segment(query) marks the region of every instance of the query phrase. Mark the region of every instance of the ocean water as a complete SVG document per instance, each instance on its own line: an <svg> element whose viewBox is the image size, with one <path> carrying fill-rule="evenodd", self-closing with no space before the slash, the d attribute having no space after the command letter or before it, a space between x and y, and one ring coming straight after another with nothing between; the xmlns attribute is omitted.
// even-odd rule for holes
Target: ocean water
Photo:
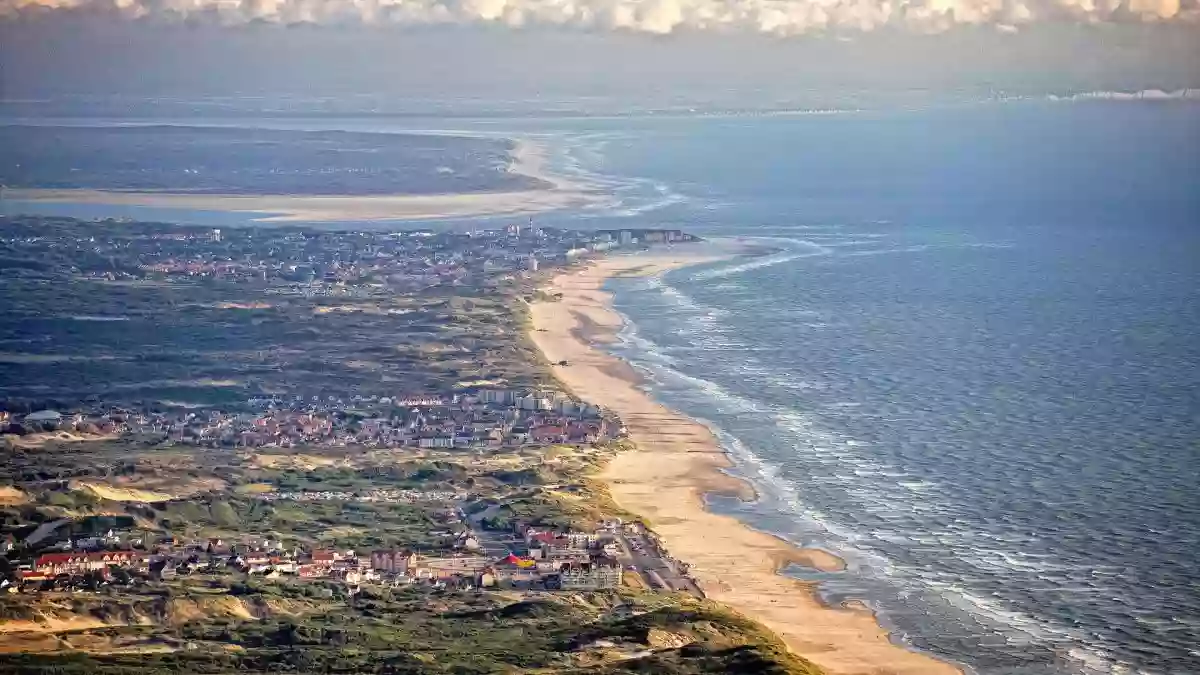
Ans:
<svg viewBox="0 0 1200 675"><path fill-rule="evenodd" d="M935 110L756 117L638 116L586 119L185 119L176 123L364 131L436 131L531 137L551 144L551 167L616 197L616 206L539 216L543 224L571 227L679 227L708 237L746 240L773 253L676 271L657 278L612 280L617 307L629 320L615 351L641 369L658 399L711 425L760 498L752 503L713 498L711 507L800 544L828 549L849 561L846 573L822 574L795 568L789 573L815 581L829 603L858 599L876 609L896 640L962 664L983 675L1200 674L1200 246L1200 106L1193 102L986 104ZM246 214L168 213L129 207L118 213L81 205L6 205L88 217L120 216L250 225ZM505 218L411 226L475 227L504 224ZM89 117L83 124L146 123Z"/></svg>
<svg viewBox="0 0 1200 675"><path fill-rule="evenodd" d="M609 137L592 158L604 172L635 175L678 199L624 220L682 226L709 236L740 238L776 249L768 255L679 270L653 279L613 279L617 307L629 320L616 351L642 369L658 399L713 426L742 474L761 489L758 502L715 499L710 506L804 545L823 547L848 559L846 573L791 572L817 582L828 602L859 599L876 609L897 640L989 675L1084 673L1200 674L1200 106L1012 105L938 111L655 124Z"/></svg>

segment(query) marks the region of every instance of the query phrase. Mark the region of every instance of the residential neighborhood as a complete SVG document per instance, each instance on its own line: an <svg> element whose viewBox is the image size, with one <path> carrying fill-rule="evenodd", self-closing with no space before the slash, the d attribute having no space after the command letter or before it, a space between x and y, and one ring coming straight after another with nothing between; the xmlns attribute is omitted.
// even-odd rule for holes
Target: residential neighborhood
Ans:
<svg viewBox="0 0 1200 675"><path fill-rule="evenodd" d="M624 582L667 591L677 590L700 595L698 588L686 576L686 567L670 558L657 543L651 553L635 542L643 559L651 555L668 573L637 567L630 541L648 534L640 524L611 521L591 532L551 531L518 524L513 528L513 547L500 556L483 553L476 532L462 529L455 537L456 554L424 553L410 549L364 551L289 547L278 539L248 536L236 542L220 538L181 542L169 537L152 542L110 530L102 538L65 542L69 550L44 552L18 565L16 578L0 581L0 587L11 593L82 590L100 584L163 581L185 576L244 575L268 579L328 580L354 586L369 584L451 586L458 588L506 588L518 590L599 590L619 588ZM665 577L676 577L671 584Z"/></svg>

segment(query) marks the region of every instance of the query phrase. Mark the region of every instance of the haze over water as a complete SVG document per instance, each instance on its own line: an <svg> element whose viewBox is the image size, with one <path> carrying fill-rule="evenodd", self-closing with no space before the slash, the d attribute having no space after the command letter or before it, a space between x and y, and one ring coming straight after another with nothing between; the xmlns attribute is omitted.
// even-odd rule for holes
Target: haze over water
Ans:
<svg viewBox="0 0 1200 675"><path fill-rule="evenodd" d="M618 307L631 321L618 352L642 367L662 401L712 423L763 498L751 505L716 498L713 506L806 545L824 546L848 558L852 569L844 574L812 575L829 599L864 598L905 641L990 674L1200 673L1200 475L1200 141L1200 108L1193 106L1028 106L933 112L762 120L708 120L653 126L613 138L603 147L604 171L634 173L690 198L646 215L652 222L677 224L710 235L747 237L781 250L768 257L682 270L651 281L613 280Z"/></svg>

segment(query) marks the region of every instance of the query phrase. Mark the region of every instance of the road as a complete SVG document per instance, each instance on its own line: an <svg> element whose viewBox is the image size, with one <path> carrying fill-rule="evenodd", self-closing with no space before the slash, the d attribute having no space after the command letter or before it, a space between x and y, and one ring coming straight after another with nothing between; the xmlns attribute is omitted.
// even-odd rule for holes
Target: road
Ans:
<svg viewBox="0 0 1200 675"><path fill-rule="evenodd" d="M629 531L614 533L619 547L617 559L627 572L636 571L648 588L666 591L677 591L689 593L698 597L703 597L703 593L691 578L686 575L678 564L664 557L644 534ZM486 530L479 525L482 520L496 515L501 506L493 505L479 512L466 517L466 521L474 532L484 555L499 557L519 548L524 548L524 541L507 530L502 531Z"/></svg>
<svg viewBox="0 0 1200 675"><path fill-rule="evenodd" d="M630 565L634 566L648 587L663 590L672 590L690 593L698 597L703 597L703 593L694 582L682 572L678 565L660 555L645 535L629 532L617 534L621 551L618 558L627 571Z"/></svg>
<svg viewBox="0 0 1200 675"><path fill-rule="evenodd" d="M64 524L72 522L72 519L67 518L44 523L34 530L25 540L25 545L32 545L51 535L57 529Z"/></svg>
<svg viewBox="0 0 1200 675"><path fill-rule="evenodd" d="M497 514L502 505L498 504L488 507L480 512L467 516L466 520L479 543L483 554L488 556L499 557L506 555L515 549L523 546L523 541L508 530L487 530L481 527L480 522Z"/></svg>

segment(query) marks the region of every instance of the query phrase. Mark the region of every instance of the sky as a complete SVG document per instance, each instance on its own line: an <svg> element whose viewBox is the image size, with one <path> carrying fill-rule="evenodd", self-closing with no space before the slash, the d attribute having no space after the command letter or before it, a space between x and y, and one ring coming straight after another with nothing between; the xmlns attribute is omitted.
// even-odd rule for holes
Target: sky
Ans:
<svg viewBox="0 0 1200 675"><path fill-rule="evenodd" d="M902 100L925 92L1030 94L1200 88L1200 0L0 0L0 99L8 101L63 95L328 97L345 103L360 95L393 101L432 98L537 100L547 105L565 102L640 101L657 105L833 106L870 95Z"/></svg>

